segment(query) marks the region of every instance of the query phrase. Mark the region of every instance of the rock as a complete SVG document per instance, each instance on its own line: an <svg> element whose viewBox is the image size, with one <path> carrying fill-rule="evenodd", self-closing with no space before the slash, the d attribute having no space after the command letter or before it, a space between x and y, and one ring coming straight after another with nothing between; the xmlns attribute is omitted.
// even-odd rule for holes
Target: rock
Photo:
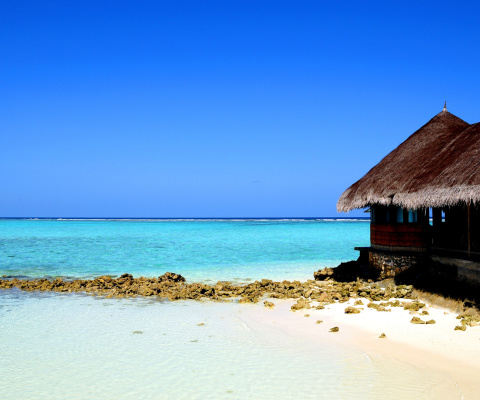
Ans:
<svg viewBox="0 0 480 400"><path fill-rule="evenodd" d="M320 281L331 278L335 279L336 281L347 282L355 281L358 278L363 277L364 273L359 262L357 261L351 261L342 263L335 268L325 268L314 272L314 279Z"/></svg>
<svg viewBox="0 0 480 400"><path fill-rule="evenodd" d="M354 306L363 305L365 304L363 302L360 298L358 301L357 299L354 303Z"/></svg>
<svg viewBox="0 0 480 400"><path fill-rule="evenodd" d="M413 302L408 304L404 306L404 310L417 311L418 311L422 308L426 306L424 305L426 304L416 301Z"/></svg>
<svg viewBox="0 0 480 400"><path fill-rule="evenodd" d="M330 332L339 332L339 327L334 327L330 329Z"/></svg>
<svg viewBox="0 0 480 400"><path fill-rule="evenodd" d="M144 289L140 294L144 296L152 296L154 295L154 291L150 289L146 288L148 289Z"/></svg>
<svg viewBox="0 0 480 400"><path fill-rule="evenodd" d="M243 304L248 303L254 303L254 299L250 297L241 297L241 298L238 302Z"/></svg>
<svg viewBox="0 0 480 400"><path fill-rule="evenodd" d="M382 312L391 312L391 309L388 309L383 306L379 305L381 306L377 307L377 311Z"/></svg>
<svg viewBox="0 0 480 400"><path fill-rule="evenodd" d="M310 309L311 307L309 303L304 299L299 299L296 303L291 306L291 310L294 311L304 309Z"/></svg>
<svg viewBox="0 0 480 400"><path fill-rule="evenodd" d="M305 314L304 317L310 317L310 314Z"/></svg>
<svg viewBox="0 0 480 400"><path fill-rule="evenodd" d="M206 324L204 323L201 323L197 324L197 326L203 326Z"/></svg>
<svg viewBox="0 0 480 400"><path fill-rule="evenodd" d="M360 310L356 309L358 308L352 307L351 306L346 308L345 309L345 313L348 314L356 314L360 313Z"/></svg>
<svg viewBox="0 0 480 400"><path fill-rule="evenodd" d="M413 324L425 324L425 321L422 320L418 317L414 316L410 322Z"/></svg>
<svg viewBox="0 0 480 400"><path fill-rule="evenodd" d="M454 330L459 330L464 331L466 330L466 326L464 325L459 325L455 326Z"/></svg>
<svg viewBox="0 0 480 400"><path fill-rule="evenodd" d="M30 280L12 277L0 279L0 289L10 289L15 287L21 290L30 291L81 292L97 296L103 296L107 298L132 298L138 296L146 296L173 301L190 299L199 300L206 298L218 301L230 298L239 298L239 303L256 303L264 296L272 298L287 299L295 299L292 310L308 309L312 308L310 299L318 302L315 309L323 309L327 305L337 302L346 302L353 298L358 301L353 305L361 305L359 295L371 301L385 300L387 296L384 290L372 281L353 281L346 283L338 282L333 279L302 282L296 281L288 281L276 282L265 279L253 282L238 284L222 281L212 285L201 283L186 283L185 278L176 273L168 272L158 278L134 277L130 274L126 273L117 278L109 276L102 276L89 280L36 279ZM403 287L399 286L389 288L389 295L402 297L397 293L402 290L406 291L406 298L411 292L411 287ZM397 300L393 302L377 304L369 302L369 307L381 310L389 305L400 304ZM462 323L472 327L479 322L471 317L462 318ZM321 274L328 276L346 268L347 267L323 270Z"/></svg>
<svg viewBox="0 0 480 400"><path fill-rule="evenodd" d="M385 333L383 333L378 337L381 338L386 338L386 337Z"/></svg>
<svg viewBox="0 0 480 400"><path fill-rule="evenodd" d="M306 297L304 298L310 298L314 292L311 288L310 290L307 291L304 296Z"/></svg>
<svg viewBox="0 0 480 400"><path fill-rule="evenodd" d="M435 324L436 322L436 321L432 319L427 321L426 320L426 324Z"/></svg>
<svg viewBox="0 0 480 400"><path fill-rule="evenodd" d="M126 273L122 274L119 278L120 279L133 279L133 275Z"/></svg>
<svg viewBox="0 0 480 400"><path fill-rule="evenodd" d="M333 269L331 268L324 268L314 272L314 274L313 275L315 280L319 280L320 281L324 280L333 276Z"/></svg>
<svg viewBox="0 0 480 400"><path fill-rule="evenodd" d="M317 319L316 324L319 324L323 322L322 320L318 320Z"/></svg>
<svg viewBox="0 0 480 400"><path fill-rule="evenodd" d="M395 301L389 302L389 305L392 307L402 307L401 303L397 300L393 300Z"/></svg>
<svg viewBox="0 0 480 400"><path fill-rule="evenodd" d="M273 302L265 301L264 302L264 306L268 308L270 308L270 309L275 307L275 304Z"/></svg>
<svg viewBox="0 0 480 400"><path fill-rule="evenodd" d="M317 299L319 302L330 303L332 300L332 298L330 294L326 292L322 292L317 298Z"/></svg>
<svg viewBox="0 0 480 400"><path fill-rule="evenodd" d="M169 272L166 272L166 273L158 277L158 281L161 282L185 282L186 280L184 277L178 274Z"/></svg>
<svg viewBox="0 0 480 400"><path fill-rule="evenodd" d="M424 315L429 315L429 312L425 310L424 310L419 314Z"/></svg>
<svg viewBox="0 0 480 400"><path fill-rule="evenodd" d="M480 317L468 314L457 315L457 319L461 319L461 324L465 326L469 326L471 327L478 326L480 323Z"/></svg>

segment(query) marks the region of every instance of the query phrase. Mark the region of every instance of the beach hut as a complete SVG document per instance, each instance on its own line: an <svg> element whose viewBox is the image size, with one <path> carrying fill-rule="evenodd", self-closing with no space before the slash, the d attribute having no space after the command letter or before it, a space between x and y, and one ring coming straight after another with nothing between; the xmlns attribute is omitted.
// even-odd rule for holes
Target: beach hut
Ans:
<svg viewBox="0 0 480 400"><path fill-rule="evenodd" d="M414 265L426 263L453 267L454 275L459 278L466 278L480 281L480 123L470 124L448 112L445 104L444 109L409 137L341 195L337 204L337 211L342 212L369 207L371 213L370 236L370 248L359 248L362 260L368 260L369 266L377 270L384 277L395 275Z"/></svg>

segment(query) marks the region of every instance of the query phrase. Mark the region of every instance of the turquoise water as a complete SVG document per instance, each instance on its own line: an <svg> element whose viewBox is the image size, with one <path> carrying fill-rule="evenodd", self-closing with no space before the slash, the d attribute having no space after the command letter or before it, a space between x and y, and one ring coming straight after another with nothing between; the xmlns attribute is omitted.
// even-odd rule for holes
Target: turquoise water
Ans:
<svg viewBox="0 0 480 400"><path fill-rule="evenodd" d="M120 275L127 272L137 276L157 277L167 271L180 273L190 281L266 279L307 279L312 277L312 272L322 267L333 267L344 261L355 259L359 256L354 246L365 246L369 244L369 222L354 220L0 220L0 275L38 277L50 276L89 277L107 274Z"/></svg>
<svg viewBox="0 0 480 400"><path fill-rule="evenodd" d="M274 310L267 310L261 305L206 301L161 302L150 299L105 299L76 294L32 293L7 290L0 293L0 399L5 400L68 400L207 399L259 399L361 399L365 400L458 399L463 398L448 375L431 372L391 359L372 357L355 348L344 346L328 332L329 326L316 325L313 319L285 311L291 323L300 325L301 336L277 328L275 321L283 315L280 301ZM308 334L308 326L315 326L313 334Z"/></svg>
<svg viewBox="0 0 480 400"><path fill-rule="evenodd" d="M167 399L356 399L379 400L387 398L406 399L444 399L461 398L454 383L447 375L420 369L393 359L369 356L359 349L343 344L342 339L334 340L327 324L314 324L322 309L316 318L307 318L290 312L290 302L276 300L274 310L267 310L261 303L253 305L234 302L196 301L169 302L151 298L109 299L82 294L32 293L12 289L0 291L0 398L8 400ZM210 221L115 221L0 220L0 274L32 277L51 276L88 277L105 274L118 275L126 271L138 276L156 276L168 271L179 272L191 281L273 278L277 279L310 279L314 270L356 258L355 246L369 245L369 224L365 221L280 221L276 220ZM342 327L340 335L349 335L348 329Z"/></svg>

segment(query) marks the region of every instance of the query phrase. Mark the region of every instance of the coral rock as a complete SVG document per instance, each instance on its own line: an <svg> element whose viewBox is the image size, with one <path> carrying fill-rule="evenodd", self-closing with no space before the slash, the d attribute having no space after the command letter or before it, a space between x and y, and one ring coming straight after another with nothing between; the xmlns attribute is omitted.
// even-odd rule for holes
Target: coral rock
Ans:
<svg viewBox="0 0 480 400"><path fill-rule="evenodd" d="M410 322L413 324L425 324L425 321L422 320L418 317L414 316Z"/></svg>
<svg viewBox="0 0 480 400"><path fill-rule="evenodd" d="M358 308L352 307L351 306L346 308L345 309L345 313L348 314L356 314L360 313L360 310L356 309Z"/></svg>

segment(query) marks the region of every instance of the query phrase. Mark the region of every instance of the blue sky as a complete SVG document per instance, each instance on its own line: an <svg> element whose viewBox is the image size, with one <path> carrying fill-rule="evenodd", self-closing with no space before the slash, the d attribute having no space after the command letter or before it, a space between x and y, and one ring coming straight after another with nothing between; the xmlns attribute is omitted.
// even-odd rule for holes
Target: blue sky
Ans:
<svg viewBox="0 0 480 400"><path fill-rule="evenodd" d="M157 217L296 217L337 216L335 206L340 194L408 136L438 113L447 99L449 111L471 123L480 121L479 7L472 2L421 2L233 1L20 1L0 5L0 216ZM362 216L360 211L338 216Z"/></svg>

